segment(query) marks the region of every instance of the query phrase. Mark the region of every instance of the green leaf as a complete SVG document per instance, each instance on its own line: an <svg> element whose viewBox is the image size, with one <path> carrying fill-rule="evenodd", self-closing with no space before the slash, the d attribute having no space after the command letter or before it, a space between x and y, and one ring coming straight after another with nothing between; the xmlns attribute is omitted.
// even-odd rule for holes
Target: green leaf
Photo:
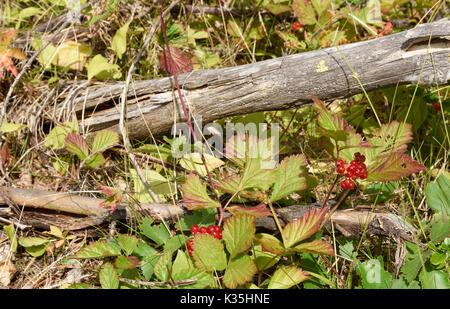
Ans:
<svg viewBox="0 0 450 309"><path fill-rule="evenodd" d="M254 237L256 229L255 224L255 217L248 215L237 215L233 216L225 222L222 235L226 245L227 250L232 258L238 254L248 250L253 242Z"/></svg>
<svg viewBox="0 0 450 309"><path fill-rule="evenodd" d="M148 217L145 217L140 225L140 231L147 237L153 241L158 245L162 245L163 244L169 239L170 235L169 231L166 228L162 223L158 225L153 225L153 220Z"/></svg>
<svg viewBox="0 0 450 309"><path fill-rule="evenodd" d="M44 50L42 50L37 59L40 64L42 65L44 69L48 69L50 65L57 65L58 56L57 54L58 50L57 49L53 44L49 44ZM33 38L31 45L34 50L37 51L44 45L45 41L39 39Z"/></svg>
<svg viewBox="0 0 450 309"><path fill-rule="evenodd" d="M77 120L75 116L73 116L72 121L65 122L61 125L58 125L52 129L46 138L44 144L46 147L50 147L54 150L61 149L65 147L65 140L67 135L72 132L78 133L78 124Z"/></svg>
<svg viewBox="0 0 450 309"><path fill-rule="evenodd" d="M176 235L165 242L164 247L164 252L166 252L170 250L173 252L177 250L179 248L185 245L186 241L187 241L187 237L184 235L178 234L180 235Z"/></svg>
<svg viewBox="0 0 450 309"><path fill-rule="evenodd" d="M241 175L239 185L239 191L247 189L259 189L263 191L268 190L275 180L275 173L273 169L268 169L264 168L264 162L260 159L254 159L252 158L247 160L245 167Z"/></svg>
<svg viewBox="0 0 450 309"><path fill-rule="evenodd" d="M3 229L8 237L9 241L10 239L11 246L10 251L14 253L17 251L17 244L18 244L16 235L15 234L15 229L13 224L9 224L11 225L5 225L3 228Z"/></svg>
<svg viewBox="0 0 450 309"><path fill-rule="evenodd" d="M94 153L98 152L102 152L112 147L117 144L118 144L119 140L119 137L117 132L110 130L100 130L95 136L92 146L92 152Z"/></svg>
<svg viewBox="0 0 450 309"><path fill-rule="evenodd" d="M376 259L372 259L362 263L358 262L357 269L357 274L362 278L361 282L363 288L368 289L386 289L391 288L392 284L392 275L388 272L383 269L383 264L380 260Z"/></svg>
<svg viewBox="0 0 450 309"><path fill-rule="evenodd" d="M304 190L307 187L305 175L306 175L306 165L307 163L305 155L295 155L285 158L277 168L276 171L276 179L273 187L271 193L270 198L271 202L274 202L289 195L290 194L296 191Z"/></svg>
<svg viewBox="0 0 450 309"><path fill-rule="evenodd" d="M293 9L295 14L298 18L299 22L306 25L312 25L316 24L316 19L314 10L312 6L309 2L308 0L294 0L292 6Z"/></svg>
<svg viewBox="0 0 450 309"><path fill-rule="evenodd" d="M305 213L301 218L293 221L287 224L283 229L282 233L284 241L284 247L288 248L303 240L308 238L314 234L318 231L328 211L328 207L325 207L321 209L310 210Z"/></svg>
<svg viewBox="0 0 450 309"><path fill-rule="evenodd" d="M441 212L445 214L450 215L450 199L449 195L450 189L450 179L443 175L440 175L437 179L435 183L429 183L427 184L425 192L427 205L435 212Z"/></svg>
<svg viewBox="0 0 450 309"><path fill-rule="evenodd" d="M383 124L379 129L372 132L372 137L368 139L371 146L375 147L373 152L377 155L382 153L387 154L399 152L400 153L404 153L407 149L407 144L412 141L412 125L408 123L393 121L387 124ZM370 165L371 156L367 156L367 160L366 164Z"/></svg>
<svg viewBox="0 0 450 309"><path fill-rule="evenodd" d="M101 241L96 241L80 250L77 254L75 254L74 258L83 259L87 259L102 258L106 257L117 256L121 254L120 249L113 245L108 243L103 240L99 240Z"/></svg>
<svg viewBox="0 0 450 309"><path fill-rule="evenodd" d="M118 270L130 270L135 269L139 262L138 258L131 256L126 257L126 256L121 255L117 257L114 263Z"/></svg>
<svg viewBox="0 0 450 309"><path fill-rule="evenodd" d="M261 139L254 135L244 134L247 127L239 123L231 127L239 133L227 141L225 149L225 157L235 163L238 167L243 168L247 165L249 160L254 159L251 166L253 169L256 164L258 169L269 170L275 168L277 163L274 159L275 155L277 155L275 147L275 143L276 141L269 138L265 139ZM250 127L247 131L252 131ZM252 124L250 122L247 126ZM254 129L256 132L256 127Z"/></svg>
<svg viewBox="0 0 450 309"><path fill-rule="evenodd" d="M210 274L205 272L205 271L193 269L185 269L181 272L174 272L173 276L173 280L176 281L192 279L196 279L196 282L188 285L181 285L177 287L180 289L204 289L208 287L214 287L215 283L214 277Z"/></svg>
<svg viewBox="0 0 450 309"><path fill-rule="evenodd" d="M187 253L181 250L177 250L177 254L174 261L173 260L172 271L174 276L184 273L185 271L190 269L194 269L194 266L191 259L188 257Z"/></svg>
<svg viewBox="0 0 450 309"><path fill-rule="evenodd" d="M127 256L132 254L133 251L137 248L138 240L135 236L122 234L119 234L118 237L118 242L121 248L125 253Z"/></svg>
<svg viewBox="0 0 450 309"><path fill-rule="evenodd" d="M444 214L440 215L436 214L433 218L434 219L438 219L437 222L433 222L433 224L430 233L430 238L433 243L438 243L440 242L450 235L450 216Z"/></svg>
<svg viewBox="0 0 450 309"><path fill-rule="evenodd" d="M127 45L127 38L126 40L128 28L130 24L130 22L126 22L122 27L117 30L112 40L112 49L115 53L119 59L121 59L123 54L125 53Z"/></svg>
<svg viewBox="0 0 450 309"><path fill-rule="evenodd" d="M300 244L292 248L294 251L301 252L306 252L318 254L322 254L333 255L334 251L332 245L328 242L320 240L313 240L313 241Z"/></svg>
<svg viewBox="0 0 450 309"><path fill-rule="evenodd" d="M206 189L206 185L202 183L200 179L197 175L193 174L189 174L186 181L182 186L183 196L183 201L186 205L189 210L201 209L212 208L217 208L222 205L208 196Z"/></svg>
<svg viewBox="0 0 450 309"><path fill-rule="evenodd" d="M18 131L22 129L27 127L27 125L23 124L10 123L3 121L1 127L1 132L4 133L8 133Z"/></svg>
<svg viewBox="0 0 450 309"><path fill-rule="evenodd" d="M173 183L169 181L163 176L154 170L146 169L142 171L144 176L152 190L158 197L161 202L166 201L166 196L169 196L175 192L175 187ZM130 176L133 182L134 188L134 192L136 192L133 197L137 200L142 203L153 203L155 202L143 183L135 169L130 169Z"/></svg>
<svg viewBox="0 0 450 309"><path fill-rule="evenodd" d="M179 164L183 167L188 170L193 171L202 176L207 176L207 171L203 163L201 156L201 154L197 152L193 152L185 155L179 159ZM208 154L204 154L205 159L207 168L210 172L215 169L225 164L223 161Z"/></svg>
<svg viewBox="0 0 450 309"><path fill-rule="evenodd" d="M119 278L117 272L111 263L106 263L102 270L100 271L99 275L100 283L103 289L118 289L119 285Z"/></svg>
<svg viewBox="0 0 450 309"><path fill-rule="evenodd" d="M443 271L434 270L428 271L424 268L421 272L419 276L419 279L421 283L423 288L428 289L441 289L446 290L450 289L450 285L448 280L449 274Z"/></svg>
<svg viewBox="0 0 450 309"><path fill-rule="evenodd" d="M84 160L89 154L89 151L87 143L85 139L80 135L76 133L71 132L66 136L65 141L65 146L67 150L68 151L77 156L80 160Z"/></svg>
<svg viewBox="0 0 450 309"><path fill-rule="evenodd" d="M138 240L137 248L135 248L132 254L135 255L136 255L141 258L143 258L155 255L158 252L154 248L145 242L141 240Z"/></svg>
<svg viewBox="0 0 450 309"><path fill-rule="evenodd" d="M158 261L159 257L156 253L155 255L148 256L143 259L140 265L140 267L144 276L144 277L146 280L150 280L150 279L154 273L154 268L157 261Z"/></svg>
<svg viewBox="0 0 450 309"><path fill-rule="evenodd" d="M160 256L154 266L154 273L159 280L162 281L169 281L170 279L170 274L172 266L172 257L173 251L168 251Z"/></svg>
<svg viewBox="0 0 450 309"><path fill-rule="evenodd" d="M24 247L30 247L43 245L49 243L49 240L47 239L36 237L25 237L19 239L19 244Z"/></svg>
<svg viewBox="0 0 450 309"><path fill-rule="evenodd" d="M101 165L106 162L106 160L102 154L98 153L89 158L86 162L87 165L93 168L99 167Z"/></svg>
<svg viewBox="0 0 450 309"><path fill-rule="evenodd" d="M330 7L331 1L332 0L311 0L311 2L318 16L320 16L324 11Z"/></svg>
<svg viewBox="0 0 450 309"><path fill-rule="evenodd" d="M88 81L94 77L98 77L97 78L102 80L107 79L119 79L121 76L120 67L116 64L110 64L106 58L101 55L96 55L90 62L86 64L86 68L88 73Z"/></svg>
<svg viewBox="0 0 450 309"><path fill-rule="evenodd" d="M263 250L261 244L257 243L259 244L257 244L253 246L251 251L254 262L257 267L258 271L262 271L268 269L273 266L279 261L280 257L272 253Z"/></svg>
<svg viewBox="0 0 450 309"><path fill-rule="evenodd" d="M351 261L356 257L356 252L354 252L354 246L352 241L347 241L345 244L341 245L339 245L339 254L344 258Z"/></svg>
<svg viewBox="0 0 450 309"><path fill-rule="evenodd" d="M227 288L233 289L248 282L252 280L253 276L256 274L257 270L256 266L250 257L246 254L241 254L233 258L232 258L226 269L223 279L223 282Z"/></svg>
<svg viewBox="0 0 450 309"><path fill-rule="evenodd" d="M304 281L312 277L308 273L303 271L301 268L294 266L282 266L275 271L272 276L269 284L268 289L287 289Z"/></svg>
<svg viewBox="0 0 450 309"><path fill-rule="evenodd" d="M195 262L195 266L199 269L207 271L219 271L224 270L227 265L226 257L223 245L221 241L208 234L201 234L199 233L194 236L193 252L192 252Z"/></svg>

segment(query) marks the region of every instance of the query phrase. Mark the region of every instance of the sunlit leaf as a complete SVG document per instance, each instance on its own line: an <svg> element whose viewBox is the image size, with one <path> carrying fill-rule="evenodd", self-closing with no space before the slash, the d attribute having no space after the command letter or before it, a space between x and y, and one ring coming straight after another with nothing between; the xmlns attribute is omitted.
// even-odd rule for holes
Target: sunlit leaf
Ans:
<svg viewBox="0 0 450 309"><path fill-rule="evenodd" d="M310 278L311 276L300 268L295 266L282 266L275 271L272 276L269 284L268 289L287 289L304 281Z"/></svg>
<svg viewBox="0 0 450 309"><path fill-rule="evenodd" d="M400 180L402 176L407 176L411 174L419 172L427 168L418 162L413 160L409 155L400 153L392 153L390 154L382 155L378 156L374 162L369 166L367 168L368 174L367 181L378 181L383 182Z"/></svg>
<svg viewBox="0 0 450 309"><path fill-rule="evenodd" d="M127 38L126 40L129 24L130 26L130 22L126 22L122 27L117 30L112 40L112 45L111 47L119 59L121 59L123 54L125 53L127 45Z"/></svg>
<svg viewBox="0 0 450 309"><path fill-rule="evenodd" d="M65 41L62 45L57 48L58 53L57 58L57 64L60 66L67 67L76 70L82 70L87 58L91 55L92 51L91 47L76 42L70 41Z"/></svg>
<svg viewBox="0 0 450 309"><path fill-rule="evenodd" d="M305 175L306 177L306 165L307 163L305 155L296 155L285 158L277 168L276 171L276 179L273 187L271 192L270 199L272 203L280 199L285 197L294 192L306 189L307 185Z"/></svg>
<svg viewBox="0 0 450 309"><path fill-rule="evenodd" d="M230 254L231 258L232 257L249 249L253 241L256 229L255 226L255 217L248 215L235 215L226 221L223 228L223 239L225 242L227 250Z"/></svg>
<svg viewBox="0 0 450 309"><path fill-rule="evenodd" d="M193 252L192 252L196 267L199 269L207 271L217 271L224 270L227 265L227 261L223 245L221 241L208 234L201 234L199 233L194 236Z"/></svg>
<svg viewBox="0 0 450 309"><path fill-rule="evenodd" d="M111 263L106 263L103 268L100 272L99 275L100 283L103 289L117 289L119 286L119 279L118 274L114 267Z"/></svg>
<svg viewBox="0 0 450 309"><path fill-rule="evenodd" d="M111 130L100 130L95 136L92 146L92 152L94 153L99 151L103 151L115 145L119 142L119 138L118 133Z"/></svg>
<svg viewBox="0 0 450 309"><path fill-rule="evenodd" d="M300 252L306 252L318 254L322 254L333 255L334 251L332 245L328 242L320 240L313 240L313 241L300 244L292 248L294 250Z"/></svg>
<svg viewBox="0 0 450 309"><path fill-rule="evenodd" d="M18 131L22 129L27 127L28 126L24 124L10 123L3 121L1 125L1 132L4 133L8 133Z"/></svg>
<svg viewBox="0 0 450 309"><path fill-rule="evenodd" d="M102 80L107 79L117 79L121 77L120 67L116 64L110 64L106 58L101 55L96 55L90 62L86 64L88 75L88 81L94 77L98 77L97 78Z"/></svg>
<svg viewBox="0 0 450 309"><path fill-rule="evenodd" d="M307 211L300 219L297 219L289 223L283 228L282 233L285 241L284 246L288 248L301 241L308 238L317 232L327 213L329 207L325 207L321 209L316 209Z"/></svg>
<svg viewBox="0 0 450 309"><path fill-rule="evenodd" d="M183 195L183 201L186 205L189 210L199 209L214 208L221 207L220 203L214 200L208 196L206 189L206 185L202 183L199 177L194 174L190 174L185 182L182 187Z"/></svg>
<svg viewBox="0 0 450 309"><path fill-rule="evenodd" d="M314 9L313 7L308 0L294 0L292 4L292 7L296 16L297 16L299 21L303 24L308 25L313 25L316 23L316 19Z"/></svg>
<svg viewBox="0 0 450 309"><path fill-rule="evenodd" d="M444 175L440 175L434 183L428 183L425 190L426 200L428 207L429 207L436 212L440 212L445 213L450 215L450 198L449 194L450 190L450 179Z"/></svg>
<svg viewBox="0 0 450 309"><path fill-rule="evenodd" d="M185 155L179 160L179 164L183 167L188 170L193 171L202 176L207 176L207 171L205 167L200 153L194 152ZM223 161L213 156L204 153L204 157L208 171L212 172L211 171L225 164Z"/></svg>
<svg viewBox="0 0 450 309"><path fill-rule="evenodd" d="M227 288L233 289L248 282L252 280L253 276L256 274L257 270L256 266L250 257L246 254L242 254L231 259L231 260L227 267L223 278L223 282Z"/></svg>

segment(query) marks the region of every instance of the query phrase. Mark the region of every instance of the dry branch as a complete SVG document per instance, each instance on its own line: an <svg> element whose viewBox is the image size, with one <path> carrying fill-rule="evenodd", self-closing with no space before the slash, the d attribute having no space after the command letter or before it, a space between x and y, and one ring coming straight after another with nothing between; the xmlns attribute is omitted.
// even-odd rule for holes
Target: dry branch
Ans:
<svg viewBox="0 0 450 309"><path fill-rule="evenodd" d="M323 100L346 98L362 92L362 86L367 91L386 88L404 84L418 84L426 86L447 85L450 81L450 64L448 57L450 50L450 19L443 19L437 22L420 25L412 29L376 39L287 56L239 66L213 70L203 70L179 75L180 84L191 114L202 117L203 124L225 117L261 111L290 109L303 106L311 103L311 94ZM177 123L186 121L174 89L173 77L167 77L153 80L137 81L130 85L127 96L127 118L130 139L149 137L147 126L155 135L168 134L176 118ZM119 132L119 99L124 86L124 82L106 83L97 83L82 81L67 85L74 88L70 95L58 98L65 103L59 105L58 115L68 114L76 112L84 129L92 131L109 128Z"/></svg>
<svg viewBox="0 0 450 309"><path fill-rule="evenodd" d="M96 198L80 196L72 193L63 193L3 187L0 192L0 204L16 204L19 208L34 209L34 211L26 211L22 213L21 222L34 226L48 229L51 224L66 230L76 230L104 223L111 220L128 220L138 213L149 216L156 221L166 220L174 222L190 213L181 203L174 205L169 203L145 204L134 206L124 203L119 206L114 213L110 214L108 209L100 208L99 204L104 200ZM336 210L325 225L326 229L331 230L331 224L334 224L335 228L346 236L358 237L365 231L369 235L385 236L411 240L411 235L415 232L415 228L401 218L391 213L361 209L348 209L344 210ZM281 208L277 211L290 220L301 218L308 210L321 208L322 202L309 205L298 205ZM259 229L273 231L277 230L276 226L272 217L264 217L256 219L256 224ZM328 202L331 207L336 203L333 199Z"/></svg>

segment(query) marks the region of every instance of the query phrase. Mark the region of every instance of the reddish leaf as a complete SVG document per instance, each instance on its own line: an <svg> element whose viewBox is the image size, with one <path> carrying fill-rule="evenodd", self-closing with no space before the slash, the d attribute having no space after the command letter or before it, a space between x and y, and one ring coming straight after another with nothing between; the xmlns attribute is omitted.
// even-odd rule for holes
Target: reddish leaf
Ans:
<svg viewBox="0 0 450 309"><path fill-rule="evenodd" d="M396 181L401 179L401 177L409 175L426 169L426 167L418 162L413 160L409 155L397 152L379 156L377 157L375 162L368 168L368 174L367 181L378 181L382 182L391 181Z"/></svg>
<svg viewBox="0 0 450 309"><path fill-rule="evenodd" d="M242 214L247 214L258 218L266 216L270 216L272 215L270 211L269 211L264 203L260 203L260 204L256 206L250 207L233 206L228 208L229 212L233 214L233 215Z"/></svg>
<svg viewBox="0 0 450 309"><path fill-rule="evenodd" d="M17 48L9 48L13 38L16 36L17 30L10 29L5 32L0 33L0 81L2 77L1 71L4 66L5 70L11 72L15 76L19 75L18 74L17 70L11 58L19 59L20 60L25 58L25 54L21 52L21 50Z"/></svg>
<svg viewBox="0 0 450 309"><path fill-rule="evenodd" d="M84 160L89 154L89 151L87 143L85 139L80 135L76 133L71 132L66 136L65 141L65 146L67 150L73 154L77 155L80 160Z"/></svg>
<svg viewBox="0 0 450 309"><path fill-rule="evenodd" d="M288 248L303 240L308 238L314 234L318 231L328 211L328 207L323 207L325 208L307 211L301 218L293 221L287 224L284 228L282 232L285 247Z"/></svg>
<svg viewBox="0 0 450 309"><path fill-rule="evenodd" d="M179 49L175 47L170 47L170 55L173 61L173 62L169 60L169 54L166 49L160 56L159 61L160 65L163 70L169 73L174 74L178 74L190 72L193 70L192 62L188 54L184 53Z"/></svg>
<svg viewBox="0 0 450 309"><path fill-rule="evenodd" d="M263 251L269 252L275 254L275 255L279 255L285 252L285 248L284 248L282 243L275 237L272 235L264 233L260 233L255 235L255 240L259 242Z"/></svg>
<svg viewBox="0 0 450 309"><path fill-rule="evenodd" d="M2 147L1 152L1 162L2 166L5 166L6 163L8 158L9 158L10 152L10 148L9 150L8 144L9 143L5 142Z"/></svg>
<svg viewBox="0 0 450 309"><path fill-rule="evenodd" d="M294 250L300 252L305 252L321 254L333 255L335 253L331 244L325 241L319 240L313 240L313 241L305 243L303 243L292 248Z"/></svg>

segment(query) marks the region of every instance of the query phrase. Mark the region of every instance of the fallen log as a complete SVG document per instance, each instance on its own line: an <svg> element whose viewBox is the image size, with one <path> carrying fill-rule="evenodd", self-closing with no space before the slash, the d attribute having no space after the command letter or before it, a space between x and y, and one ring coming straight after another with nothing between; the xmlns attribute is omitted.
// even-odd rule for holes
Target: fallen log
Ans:
<svg viewBox="0 0 450 309"><path fill-rule="evenodd" d="M450 50L450 19L442 19L436 22L421 25L409 30L370 40L282 57L244 65L213 70L201 70L180 75L179 80L185 100L192 115L201 116L204 124L228 116L240 115L261 111L291 109L311 104L311 94L323 100L346 98L362 92L385 88L405 84L418 84L426 86L447 85L450 81L450 64L448 57ZM149 136L149 129L155 136L169 133L174 123L184 122L185 118L174 87L173 76L159 79L132 82L128 91L126 115L130 138L145 138ZM85 131L96 131L107 128L117 131L120 115L118 104L124 82L105 83L80 81L66 84L65 93L58 98L60 102L56 110L57 114L49 113L49 120L76 112L81 125Z"/></svg>
<svg viewBox="0 0 450 309"><path fill-rule="evenodd" d="M21 211L20 218L20 223L40 228L49 229L51 224L65 230L77 230L102 224L112 220L130 220L138 214L149 216L156 221L168 221L173 223L191 212L185 208L182 202L174 204L168 203L131 205L123 202L111 215L109 210L98 206L104 201L98 198L86 197L71 193L50 192L37 190L2 187L0 191L0 204L12 204L21 209L22 207L28 211ZM398 238L411 241L415 228L405 220L393 214L376 210L356 209L335 210L324 225L330 232L333 224L336 229L346 236L351 237L358 237L364 232L368 235L374 235ZM281 224L284 227L283 219L294 220L300 218L309 210L321 208L323 203L316 203L309 205L295 205L277 209ZM256 218L257 229L269 231L277 231L273 217ZM330 209L336 204L336 200L329 200ZM0 216L7 216L7 212L0 212Z"/></svg>

